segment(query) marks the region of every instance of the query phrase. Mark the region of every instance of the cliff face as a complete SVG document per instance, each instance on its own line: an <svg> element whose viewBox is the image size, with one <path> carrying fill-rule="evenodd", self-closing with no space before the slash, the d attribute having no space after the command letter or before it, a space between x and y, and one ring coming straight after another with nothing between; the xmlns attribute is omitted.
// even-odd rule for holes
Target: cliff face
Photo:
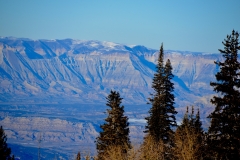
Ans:
<svg viewBox="0 0 240 160"><path fill-rule="evenodd" d="M37 40L10 38L0 38L0 100L3 104L4 102L13 103L82 103L105 103L105 98L112 89L119 91L126 104L145 104L150 93L152 93L151 85L156 63L158 56L158 50L149 49L143 46L128 46L110 42L88 41L82 41L69 39L61 40ZM220 54L209 54L193 52L172 51L168 50L165 53L165 60L170 58L173 68L176 102L176 107L195 104L200 105L209 105L209 100L213 93L209 83L215 80L214 76L218 69L214 63L217 60L221 60Z"/></svg>

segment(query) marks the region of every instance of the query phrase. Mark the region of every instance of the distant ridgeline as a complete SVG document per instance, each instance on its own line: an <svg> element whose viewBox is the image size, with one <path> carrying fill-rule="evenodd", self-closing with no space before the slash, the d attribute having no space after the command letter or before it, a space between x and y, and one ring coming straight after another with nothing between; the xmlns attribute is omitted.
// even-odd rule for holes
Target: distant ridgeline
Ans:
<svg viewBox="0 0 240 160"><path fill-rule="evenodd" d="M143 46L135 45L124 45L110 42L90 41L85 41L69 39L59 40L36 40L7 37L0 37L0 103L7 103L92 103L90 104L99 103L105 104L105 98L112 88L113 89L120 92L123 98L123 103L132 105L139 104L146 104L148 98L153 91L151 87L152 83L152 78L155 71L155 66L158 56L158 50L150 49ZM207 107L211 106L210 99L214 93L209 84L215 79L215 73L219 70L214 63L214 61L222 60L221 54L215 54L196 52L187 52L166 50L164 60L170 59L173 67L175 94L175 106L179 108L189 105L194 105L198 107Z"/></svg>

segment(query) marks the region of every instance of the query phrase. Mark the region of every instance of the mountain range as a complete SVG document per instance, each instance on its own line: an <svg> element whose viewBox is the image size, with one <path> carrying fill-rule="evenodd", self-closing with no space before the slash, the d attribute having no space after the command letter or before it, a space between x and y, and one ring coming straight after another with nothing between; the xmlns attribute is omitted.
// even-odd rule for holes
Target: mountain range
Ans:
<svg viewBox="0 0 240 160"><path fill-rule="evenodd" d="M120 92L125 108L126 114L129 118L130 128L130 138L133 143L140 143L144 135L143 131L145 127L145 118L150 107L147 103L149 98L153 92L152 85L153 76L156 70L156 65L159 53L157 49L152 49L139 45L127 45L110 42L92 40L88 41L68 39L58 40L35 40L23 38L5 37L0 37L0 123L3 127L8 137L8 142L11 147L14 154L21 159L37 159L39 148L41 148L41 158L50 159L73 159L78 151L95 153L95 146L94 142L99 133L101 124L106 117L105 110L106 97L112 89ZM213 89L210 85L210 81L215 81L215 75L219 70L218 66L214 64L214 61L223 61L222 56L218 53L208 53L184 51L164 50L164 61L170 59L173 69L172 71L174 75L173 81L174 85L175 105L177 112L177 121L180 122L187 106L193 106L200 108L201 118L203 122L204 130L208 127L209 122L206 118L213 109L210 100L214 94Z"/></svg>
<svg viewBox="0 0 240 160"><path fill-rule="evenodd" d="M85 41L69 39L59 40L35 40L19 38L5 37L0 37L0 102L3 103L60 103L84 103L97 104L105 102L105 97L109 94L110 90L117 90L124 99L124 104L145 104L153 91L151 87L157 59L158 57L158 50L152 49L139 45L124 45L111 42L91 41ZM170 59L173 69L174 78L176 107L182 107L188 105L195 105L199 107L210 106L209 100L214 93L209 83L215 80L215 74L219 69L214 63L214 61L222 61L222 55L215 53L210 53L179 51L165 50L165 60Z"/></svg>

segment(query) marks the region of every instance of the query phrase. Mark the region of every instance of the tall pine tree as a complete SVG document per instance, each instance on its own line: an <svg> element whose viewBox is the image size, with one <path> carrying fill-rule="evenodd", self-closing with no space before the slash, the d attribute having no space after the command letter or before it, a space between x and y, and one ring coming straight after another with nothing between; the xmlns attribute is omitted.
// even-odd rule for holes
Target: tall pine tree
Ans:
<svg viewBox="0 0 240 160"><path fill-rule="evenodd" d="M174 77L174 75L172 73L172 68L170 60L168 59L165 66L165 76L164 80L165 88L165 92L164 97L165 95L165 102L164 100L167 115L168 115L167 121L168 121L170 127L172 127L177 126L176 121L175 114L177 114L176 110L175 112L174 102L174 98L175 98L173 93L174 89L174 83L171 82L171 81Z"/></svg>
<svg viewBox="0 0 240 160"><path fill-rule="evenodd" d="M171 81L173 77L172 71L172 67L170 61L171 60L167 60L165 67L163 64L164 54L163 48L163 44L162 43L160 50L158 61L156 68L156 72L154 75L152 84L152 88L153 88L155 93L153 95L152 93L152 98L149 98L150 103L152 106L150 110L149 111L150 116L146 118L147 122L146 131L144 131L153 138L157 142L161 140L165 144L170 144L172 133L173 135L172 127L176 126L175 114L177 113L173 105L174 105L174 96L172 92L173 92L174 88L173 84Z"/></svg>
<svg viewBox="0 0 240 160"><path fill-rule="evenodd" d="M98 158L101 159L108 152L105 152L111 148L108 147L120 147L122 148L122 152L123 154L127 153L128 149L130 149L129 126L128 120L128 116L124 116L124 106L121 106L122 98L121 98L119 93L115 91L111 91L107 98L106 97L107 101L106 105L111 108L107 110L108 117L105 119L105 123L99 127L102 129L102 130L96 140L96 144L98 153Z"/></svg>
<svg viewBox="0 0 240 160"><path fill-rule="evenodd" d="M211 119L211 124L209 128L208 135L208 150L210 150L213 157L213 159L235 159L240 157L240 89L239 91L240 83L240 64L238 61L238 50L240 50L239 42L238 38L239 34L233 30L231 35L227 35L227 38L222 42L224 46L224 50L218 49L225 59L225 62L215 62L216 65L220 67L220 71L216 74L216 78L217 82L211 82L210 85L214 87L214 91L218 93L218 96L214 96L210 101L215 105L215 109L209 116Z"/></svg>

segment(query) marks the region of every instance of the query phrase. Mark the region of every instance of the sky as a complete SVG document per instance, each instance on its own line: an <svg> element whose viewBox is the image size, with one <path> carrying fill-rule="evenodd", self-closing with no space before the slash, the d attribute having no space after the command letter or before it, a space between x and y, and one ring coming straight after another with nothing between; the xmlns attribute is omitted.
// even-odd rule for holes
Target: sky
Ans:
<svg viewBox="0 0 240 160"><path fill-rule="evenodd" d="M222 42L233 29L240 32L240 0L146 0L50 0L0 0L0 36L6 37L11 36L19 38L42 39L62 39L69 38L83 40L91 40L108 41L130 45L143 45L149 48L158 49L163 42L165 50L170 50L191 51L202 52L219 53L218 49L223 49Z"/></svg>

